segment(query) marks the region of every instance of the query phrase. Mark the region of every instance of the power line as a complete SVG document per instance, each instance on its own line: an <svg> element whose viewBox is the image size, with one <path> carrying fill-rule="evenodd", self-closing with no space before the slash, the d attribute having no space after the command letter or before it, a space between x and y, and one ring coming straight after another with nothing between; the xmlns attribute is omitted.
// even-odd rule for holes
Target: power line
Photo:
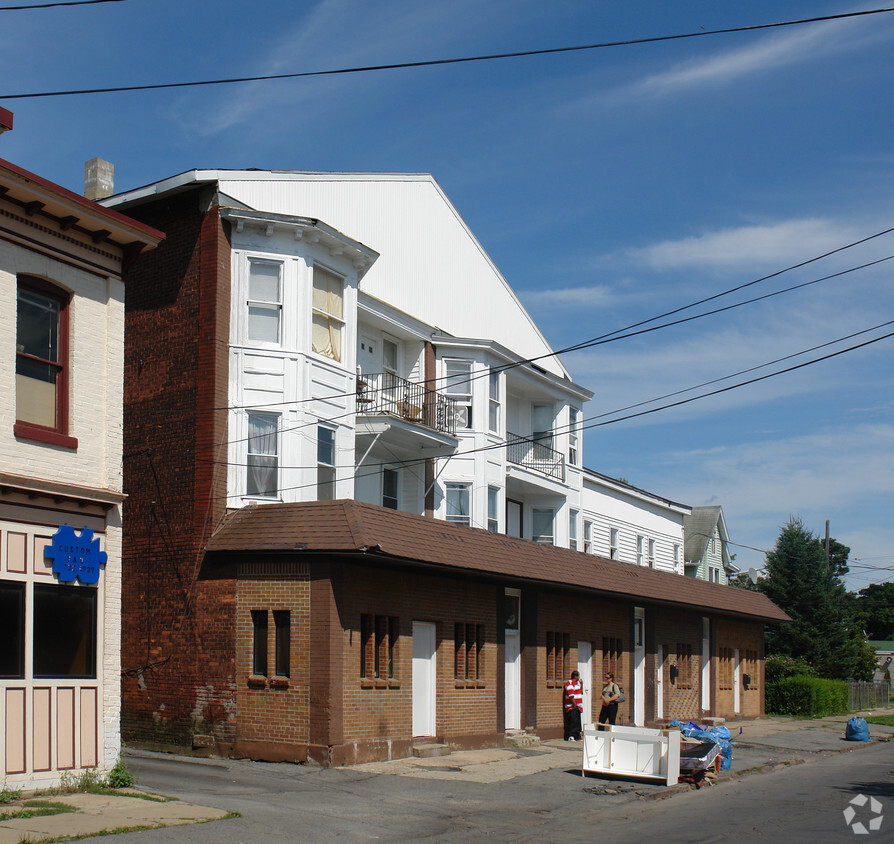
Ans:
<svg viewBox="0 0 894 844"><path fill-rule="evenodd" d="M679 406L726 392L800 369L864 347L894 336L894 331L839 350L835 352L751 379L654 408L628 415L605 420L604 416L620 413L629 408L623 408L580 420L577 424L560 426L552 430L552 434L560 434L613 424ZM894 319L867 329L853 333L751 369L746 372L841 342L891 324ZM449 457L464 457L472 454L506 448L513 444L506 440L459 452ZM325 423L324 419L315 419L292 428L280 430L286 432ZM315 464L301 466L280 466L281 469L301 470L315 468ZM422 464L426 458L414 458L409 460L401 461L402 465ZM248 464L213 460L208 462L228 465L243 466ZM394 461L364 464L368 467L388 465ZM657 401L664 397L658 397L629 407L633 407ZM249 438L241 438L224 443L230 445L245 441ZM296 487L288 487L283 489L298 489L314 484L303 484ZM343 464L334 468L352 468L354 464ZM522 442L537 442L532 438L522 438ZM699 387L693 387L679 392L686 392ZM759 551L763 549L750 549Z"/></svg>
<svg viewBox="0 0 894 844"><path fill-rule="evenodd" d="M554 357L670 327L717 314L846 275L894 259L894 255L888 256L733 304L637 331L632 330L657 320L722 297L805 266L887 234L894 232L892 227L764 276L655 316L546 354L486 369L465 379L457 380L455 375L424 379L425 383L435 386L445 380L454 385L465 385L488 376L493 372L504 372L530 364L548 357ZM211 411L230 410L256 410L284 406L295 406L317 401L315 397L259 404L216 407ZM331 395L326 398L346 398L355 394L356 390L344 393ZM791 355L795 356L821 347L817 346ZM856 335L850 335L830 343L838 342Z"/></svg>
<svg viewBox="0 0 894 844"><path fill-rule="evenodd" d="M14 11L39 10L60 7L68 7L92 5L116 2L128 2L128 0L69 0L66 2L53 2L31 5L4 6L0 8L0 12L5 11Z"/></svg>
<svg viewBox="0 0 894 844"><path fill-rule="evenodd" d="M0 99L23 99L169 89L339 75L450 65L575 52L616 47L630 46L726 34L748 32L874 15L892 12L894 8L880 8L871 10L858 11L786 21L641 38L581 45L452 58L290 73L181 82L68 90L0 95Z"/></svg>

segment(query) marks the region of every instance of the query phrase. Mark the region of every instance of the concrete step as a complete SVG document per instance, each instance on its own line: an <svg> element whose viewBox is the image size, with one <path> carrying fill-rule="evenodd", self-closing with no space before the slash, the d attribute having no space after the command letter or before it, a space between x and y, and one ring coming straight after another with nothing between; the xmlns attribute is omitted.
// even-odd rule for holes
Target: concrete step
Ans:
<svg viewBox="0 0 894 844"><path fill-rule="evenodd" d="M725 717L713 717L709 716L701 719L701 723L706 726L710 727L724 725L726 721Z"/></svg>
<svg viewBox="0 0 894 844"><path fill-rule="evenodd" d="M507 747L522 749L540 746L540 739L537 735L521 730L508 730L504 737L504 746Z"/></svg>
<svg viewBox="0 0 894 844"><path fill-rule="evenodd" d="M452 752L449 746L445 744L433 743L425 743L412 746L412 752L414 757L423 758L431 758L449 755Z"/></svg>

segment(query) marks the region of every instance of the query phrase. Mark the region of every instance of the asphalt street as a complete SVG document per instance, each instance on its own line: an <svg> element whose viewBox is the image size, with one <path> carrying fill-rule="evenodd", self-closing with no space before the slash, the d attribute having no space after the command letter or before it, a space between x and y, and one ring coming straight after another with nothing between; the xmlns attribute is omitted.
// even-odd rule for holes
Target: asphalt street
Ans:
<svg viewBox="0 0 894 844"><path fill-rule="evenodd" d="M532 763L532 773L494 781L478 781L444 759L433 765L420 764L411 772L397 766L391 774L363 767L331 769L227 760L191 760L147 754L130 757L128 764L143 788L179 796L182 800L242 813L240 818L105 837L103 842L216 842L388 841L455 842L473 840L560 842L577 841L638 842L645 840L668 842L757 841L784 842L891 841L894 837L894 742L880 742L839 752L805 752L797 764L782 764L723 784L658 799L661 788L581 776L574 751L554 751L550 759L564 764L540 770L536 766L544 755L534 750L513 764ZM868 833L856 837L843 812L859 794L877 800L853 805L852 824L864 822ZM881 814L881 828L869 832L869 824Z"/></svg>

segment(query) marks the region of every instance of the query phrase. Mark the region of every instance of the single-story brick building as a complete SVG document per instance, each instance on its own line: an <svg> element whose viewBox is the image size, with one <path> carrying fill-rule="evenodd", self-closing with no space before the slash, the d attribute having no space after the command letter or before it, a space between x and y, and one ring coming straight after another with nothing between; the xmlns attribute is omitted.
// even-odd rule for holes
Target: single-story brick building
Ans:
<svg viewBox="0 0 894 844"><path fill-rule="evenodd" d="M129 707L124 732L133 741L217 746L218 752L260 759L342 764L410 755L414 743L433 740L464 748L501 744L507 729L529 729L546 739L562 736L562 685L572 669L581 670L586 691L584 722L597 719L602 672L612 669L626 694L619 721L644 725L675 717L731 716L756 717L764 713L763 627L788 617L761 594L508 537L351 500L253 506L229 513L208 541L190 604L196 634L177 657L124 680ZM133 616L129 635L138 637L145 621Z"/></svg>

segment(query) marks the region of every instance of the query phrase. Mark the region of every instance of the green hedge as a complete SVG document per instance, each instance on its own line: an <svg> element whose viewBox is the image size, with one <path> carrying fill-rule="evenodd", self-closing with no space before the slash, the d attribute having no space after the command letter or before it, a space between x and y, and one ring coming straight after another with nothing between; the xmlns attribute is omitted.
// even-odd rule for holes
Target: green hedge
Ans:
<svg viewBox="0 0 894 844"><path fill-rule="evenodd" d="M813 717L847 714L849 710L849 689L846 681L809 676L792 676L767 684L765 706L768 713L796 716Z"/></svg>

